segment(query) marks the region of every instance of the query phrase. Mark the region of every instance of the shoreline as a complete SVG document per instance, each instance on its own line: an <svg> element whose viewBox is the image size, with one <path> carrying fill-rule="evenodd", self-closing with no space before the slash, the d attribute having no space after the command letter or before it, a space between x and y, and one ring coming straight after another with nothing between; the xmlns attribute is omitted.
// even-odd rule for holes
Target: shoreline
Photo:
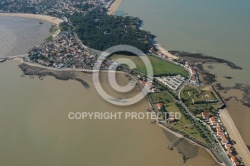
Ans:
<svg viewBox="0 0 250 166"><path fill-rule="evenodd" d="M21 17L30 18L46 21L54 23L58 25L61 23L56 21L58 21L57 18L54 18L49 16L41 15L27 14L11 13L0 13L0 16L12 16ZM159 50L160 51L167 56L170 56L168 57L177 59L180 57L173 55L161 46L159 45L161 44L157 43L157 47ZM118 5L117 3L115 6L113 10L113 14L115 11L119 6L119 2L120 4L121 2L121 0L116 0L116 2L119 1ZM32 64L31 66L36 66L36 64ZM48 69L51 70L51 69L52 68ZM68 69L64 70L67 71L67 70ZM198 58L193 58L196 59ZM73 72L73 69L72 70Z"/></svg>
<svg viewBox="0 0 250 166"><path fill-rule="evenodd" d="M29 76L33 77L34 76L38 76L41 80L43 77L50 76L51 76L55 78L56 79L65 81L70 80L74 80L80 82L83 86L85 89L89 88L89 84L85 81L81 79L77 78L74 72L75 71L67 71L53 70L45 68L43 68L36 66L32 66L28 64L24 63L22 63L17 66L21 69L21 70L25 76Z"/></svg>
<svg viewBox="0 0 250 166"><path fill-rule="evenodd" d="M29 18L39 20L46 21L57 25L58 27L59 25L59 24L63 22L64 21L58 18L54 17L53 17L46 15L35 14L25 13L0 13L0 16L5 16L16 17Z"/></svg>
<svg viewBox="0 0 250 166"><path fill-rule="evenodd" d="M116 11L117 11L119 7L122 2L122 0L113 0L113 1L109 8L108 9L108 14L110 15L114 15Z"/></svg>
<svg viewBox="0 0 250 166"><path fill-rule="evenodd" d="M246 144L242 138L241 135L238 130L233 120L227 110L228 109L222 109L224 110L220 110L220 117L223 123L226 127L227 130L229 134L231 139L235 141L237 143L234 146L237 151L240 155L240 156L243 160L245 165L250 165L250 153L248 149Z"/></svg>
<svg viewBox="0 0 250 166"><path fill-rule="evenodd" d="M156 42L156 47L160 52L168 57L168 58L173 59L179 59L179 57L173 54L166 49L162 46L161 46L159 42Z"/></svg>
<svg viewBox="0 0 250 166"><path fill-rule="evenodd" d="M185 60L192 64L195 64L197 70L200 75L201 82L206 85L210 85L216 83L217 83L217 79L216 74L210 73L208 70L204 69L204 65L207 64L211 65L216 64L220 64L225 65L229 67L234 70L243 70L243 68L228 60L211 56L208 56L201 53L193 53L181 51L177 51L173 50L175 51L169 51L170 53L177 57ZM230 79L231 77L227 78Z"/></svg>
<svg viewBox="0 0 250 166"><path fill-rule="evenodd" d="M250 165L250 154L249 150L247 146L247 142L243 140L243 137L239 129L241 128L241 131L248 128L246 126L242 129L238 123L237 127L236 124L237 120L233 119L233 116L230 115L229 112L235 109L230 106L228 99L235 98L236 98L238 104L242 105L247 106L249 111L249 100L248 103L244 103L242 99L237 99L238 98L236 94L232 94L231 93L230 98L225 98L222 93L228 91L232 89L239 89L242 93L245 100L249 97L249 93L247 96L248 89L250 88L245 89L240 87L237 88L237 83L235 87L223 87L219 81L217 79L217 75L215 74L210 73L208 70L204 69L203 65L208 64L222 64L227 66L234 70L241 70L243 69L239 66L238 66L232 62L224 59L208 56L201 54L192 53L177 51L169 51L172 53L179 56L181 58L188 60L193 63L196 63L197 70L201 77L202 81L205 85L209 85L214 84L215 89L219 94L226 105L226 108L223 110L219 110L219 115L225 127L229 134L230 139L231 139L237 143L234 145L236 150L238 154L246 165Z"/></svg>
<svg viewBox="0 0 250 166"><path fill-rule="evenodd" d="M158 126L164 130L167 130L165 131L169 132L177 137L183 137L183 139L187 140L188 141L192 144L196 146L205 150L206 150L207 154L208 152L209 154L213 159L216 163L222 166L226 166L225 163L220 163L212 153L210 150L191 140L187 138L182 136L182 135L173 131L169 129L163 125L161 124L157 124Z"/></svg>
<svg viewBox="0 0 250 166"><path fill-rule="evenodd" d="M79 79L75 77L74 73L81 72L85 72L90 74L94 72L98 72L98 71L79 69L70 69L72 68L62 69L52 68L44 66L34 63L24 62L24 61L19 65L18 65L25 75L33 77L34 76L38 76L38 78L42 78L47 76L51 76L55 78L56 79L64 81L67 80L74 80L80 82L84 87L85 88L89 88L88 83L83 80ZM222 166L226 165L224 163L220 163L209 149L205 147L194 141L184 137L180 134L177 132L173 131L169 129L163 125L159 123L156 125L158 126L164 130L165 130L178 137L182 137L188 141L192 144L206 150L216 163ZM23 60L20 58L15 58L12 60L17 60L21 62ZM148 102L150 106L152 105L150 104L152 103ZM100 71L103 72L108 72L106 71ZM129 77L133 78L132 76Z"/></svg>
<svg viewBox="0 0 250 166"><path fill-rule="evenodd" d="M194 61L194 62L198 61L208 63L208 62L210 63L214 62L215 63L227 64L226 65L233 69L242 70L243 68L228 60L224 59L211 56L208 56L201 53L193 53L181 51L172 50L174 51L169 51L170 53L175 55L176 56L180 57L178 58L188 59L190 61Z"/></svg>

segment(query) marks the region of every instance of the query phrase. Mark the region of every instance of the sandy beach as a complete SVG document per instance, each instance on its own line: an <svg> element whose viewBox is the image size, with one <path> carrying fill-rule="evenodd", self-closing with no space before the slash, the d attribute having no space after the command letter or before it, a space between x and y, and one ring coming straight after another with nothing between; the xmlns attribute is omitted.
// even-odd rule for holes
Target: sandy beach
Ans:
<svg viewBox="0 0 250 166"><path fill-rule="evenodd" d="M114 0L114 1L111 5L108 11L108 14L111 15L112 15L116 12L120 5L122 1L123 0Z"/></svg>
<svg viewBox="0 0 250 166"><path fill-rule="evenodd" d="M0 16L11 16L18 17L31 18L45 21L53 23L58 25L62 22L64 21L58 18L45 15L34 14L30 14L16 13L0 13Z"/></svg>
<svg viewBox="0 0 250 166"><path fill-rule="evenodd" d="M242 158L245 165L250 165L250 153L238 130L234 123L234 122L226 109L222 109L224 110L220 110L220 115L221 119L227 130L229 134L231 139L235 141L237 143L234 146L236 150L239 154L240 157Z"/></svg>
<svg viewBox="0 0 250 166"><path fill-rule="evenodd" d="M163 47L158 43L157 42L156 47L159 51L167 56L172 59L178 59L180 58L176 56L171 54L172 53L170 53Z"/></svg>

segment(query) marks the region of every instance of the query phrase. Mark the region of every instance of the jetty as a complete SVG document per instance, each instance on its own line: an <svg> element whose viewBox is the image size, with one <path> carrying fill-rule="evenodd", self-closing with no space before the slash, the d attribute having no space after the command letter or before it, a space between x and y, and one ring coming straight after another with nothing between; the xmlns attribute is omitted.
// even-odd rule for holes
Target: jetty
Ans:
<svg viewBox="0 0 250 166"><path fill-rule="evenodd" d="M169 145L168 146L169 149L172 149L181 142L184 138L185 137L180 137L178 138Z"/></svg>

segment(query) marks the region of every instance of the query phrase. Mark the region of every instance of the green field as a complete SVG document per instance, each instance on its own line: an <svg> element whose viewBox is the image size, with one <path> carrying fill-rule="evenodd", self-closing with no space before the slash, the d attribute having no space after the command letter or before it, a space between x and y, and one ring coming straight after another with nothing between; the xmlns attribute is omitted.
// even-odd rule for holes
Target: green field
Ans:
<svg viewBox="0 0 250 166"><path fill-rule="evenodd" d="M181 98L185 100L189 100L190 102L193 101L199 103L197 102L202 102L203 100L204 104L206 103L210 103L205 101L208 100L213 100L218 101L211 89L208 87L191 87L187 86L182 90L181 94Z"/></svg>
<svg viewBox="0 0 250 166"><path fill-rule="evenodd" d="M198 103L213 103L211 102L216 103L217 101L217 99L214 95L212 91L208 90L198 89L199 88L195 89L195 88L193 89L183 90L183 96L184 94L185 98L189 98L193 101L191 102Z"/></svg>
<svg viewBox="0 0 250 166"><path fill-rule="evenodd" d="M168 112L179 112L181 115L181 119L173 123L169 123L168 125L173 128L180 131L201 142L206 143L206 141L205 140L194 126L189 119L188 120L180 110L180 108L176 105L175 101L171 95L167 92L159 92L161 93L156 93L150 94L151 99L152 97L153 103L163 102L166 110Z"/></svg>
<svg viewBox="0 0 250 166"><path fill-rule="evenodd" d="M216 113L216 110L221 104L216 97L212 91L209 87L197 87L199 88L192 87L186 86L181 93L181 98L183 102L187 105L190 110L195 115L197 115L206 110L207 111L211 111L211 113ZM209 100L214 100L214 102L212 101L206 101Z"/></svg>
<svg viewBox="0 0 250 166"><path fill-rule="evenodd" d="M148 56L149 59L152 65L154 72L154 76L167 75L175 75L179 74L185 77L188 77L188 72L180 66L153 56ZM146 67L142 61L138 56L114 54L108 58L111 59L115 60L121 58L127 58L131 60L135 63L136 67L135 69L145 74L147 73Z"/></svg>
<svg viewBox="0 0 250 166"><path fill-rule="evenodd" d="M166 92L167 93L162 92L160 93L155 93L151 94L151 96L153 100L153 101L158 102L171 103L175 102L174 101L170 94Z"/></svg>

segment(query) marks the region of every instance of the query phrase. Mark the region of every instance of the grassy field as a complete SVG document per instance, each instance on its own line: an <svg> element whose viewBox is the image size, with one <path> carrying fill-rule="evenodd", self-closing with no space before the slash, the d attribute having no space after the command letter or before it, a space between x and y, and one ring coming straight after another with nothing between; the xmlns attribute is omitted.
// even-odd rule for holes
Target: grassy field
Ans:
<svg viewBox="0 0 250 166"><path fill-rule="evenodd" d="M217 100L212 91L208 90L206 90L198 88L196 89L195 88L191 89L183 90L183 95L185 98L189 98L193 100L195 102L204 102L204 104L206 100L210 100L217 101Z"/></svg>
<svg viewBox="0 0 250 166"><path fill-rule="evenodd" d="M168 93L160 92L162 93L155 93L151 94L151 96L153 100L153 101L158 102L171 103L175 102L174 101L170 94Z"/></svg>
<svg viewBox="0 0 250 166"><path fill-rule="evenodd" d="M154 103L161 102L163 102L166 110L168 112L178 112L181 114L181 118L177 121L172 123L167 124L172 127L174 127L173 128L183 132L193 138L204 143L206 143L205 139L202 137L198 131L194 126L189 119L185 118L184 114L182 113L172 97L168 92L160 92L162 93L157 93L151 94L151 97Z"/></svg>
<svg viewBox="0 0 250 166"><path fill-rule="evenodd" d="M182 98L185 99L189 99L194 101L195 102L203 101L205 102L203 103L207 103L205 101L207 100L213 100L217 101L217 99L213 93L212 90L207 89L209 88L199 87L196 88L192 87L185 87L182 92L181 95Z"/></svg>
<svg viewBox="0 0 250 166"><path fill-rule="evenodd" d="M186 86L181 93L181 97L183 101L188 107L192 112L195 115L199 114L204 111L211 111L212 113L216 113L216 110L219 106L220 108L221 103L217 102L205 102L206 99L211 100L217 100L217 99L211 90L207 87L201 87L197 88ZM203 102L194 104L193 101L197 102L198 101L205 101Z"/></svg>
<svg viewBox="0 0 250 166"><path fill-rule="evenodd" d="M162 60L162 59L152 56L148 56L149 59L152 65L154 71L154 75L156 76L163 75L175 75L179 74L185 77L188 77L188 73L186 70L179 66L170 62ZM134 56L122 55L115 54L108 58L115 60L121 58L128 58L133 61L136 65L136 70L137 70L145 74L147 73L146 67L142 61L138 56Z"/></svg>
<svg viewBox="0 0 250 166"><path fill-rule="evenodd" d="M179 109L175 103L167 103L169 104L165 104L165 106L169 113L170 112L179 112L181 114L181 118L176 122L172 123L169 123L169 127L170 126L189 135L191 137L201 142L206 143L205 139L204 139L198 131L190 121L191 120L186 119L182 112Z"/></svg>

